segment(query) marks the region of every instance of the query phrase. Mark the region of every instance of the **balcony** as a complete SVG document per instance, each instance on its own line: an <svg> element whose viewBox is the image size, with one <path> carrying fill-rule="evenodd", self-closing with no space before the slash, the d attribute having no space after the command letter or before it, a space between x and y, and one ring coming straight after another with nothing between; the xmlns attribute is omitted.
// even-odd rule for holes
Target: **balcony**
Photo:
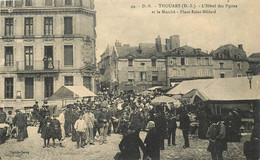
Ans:
<svg viewBox="0 0 260 160"><path fill-rule="evenodd" d="M16 72L19 73L51 73L56 73L60 71L60 61L45 61L39 60L37 61L28 62L22 61L16 61Z"/></svg>

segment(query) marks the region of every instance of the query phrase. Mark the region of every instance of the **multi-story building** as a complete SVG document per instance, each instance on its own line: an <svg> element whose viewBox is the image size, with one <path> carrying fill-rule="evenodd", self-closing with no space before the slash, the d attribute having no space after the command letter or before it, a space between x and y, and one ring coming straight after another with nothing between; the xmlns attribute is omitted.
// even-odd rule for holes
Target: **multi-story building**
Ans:
<svg viewBox="0 0 260 160"><path fill-rule="evenodd" d="M124 90L127 87L132 85L134 90L137 92L141 92L150 87L158 85L166 85L166 72L165 59L163 54L157 49L155 44L144 43L140 43L139 46L122 45L120 42L116 42L112 48L108 47L105 52L101 56L101 62L99 63L100 67L101 74L103 73L101 84L103 83L105 87L109 86L110 89L116 91Z"/></svg>
<svg viewBox="0 0 260 160"><path fill-rule="evenodd" d="M167 78L167 83L168 85L181 82L184 80L201 79L208 79L213 78L213 67L212 56L206 53L202 52L200 48L195 49L195 48L185 45L186 46L179 47L174 49L170 51L165 52L166 56Z"/></svg>
<svg viewBox="0 0 260 160"><path fill-rule="evenodd" d="M4 107L15 107L32 105L35 100L41 100L50 96L59 88L63 85L83 85L94 91L95 72L96 60L95 54L96 38L95 25L96 27L96 13L94 9L94 4L93 0L9 0L2 0L0 3L1 7L1 11L0 50L0 55L2 58L0 64L0 100Z"/></svg>
<svg viewBox="0 0 260 160"><path fill-rule="evenodd" d="M260 75L260 53L255 53L251 54L248 58L249 63L249 67L253 74L254 75Z"/></svg>
<svg viewBox="0 0 260 160"><path fill-rule="evenodd" d="M249 68L249 65L246 53L243 49L243 47L240 43L237 48L236 46L231 44L227 44L227 45L220 46L219 48L215 50L210 53L213 57L214 69L213 70L214 78L222 78L237 77L246 76L246 72Z"/></svg>

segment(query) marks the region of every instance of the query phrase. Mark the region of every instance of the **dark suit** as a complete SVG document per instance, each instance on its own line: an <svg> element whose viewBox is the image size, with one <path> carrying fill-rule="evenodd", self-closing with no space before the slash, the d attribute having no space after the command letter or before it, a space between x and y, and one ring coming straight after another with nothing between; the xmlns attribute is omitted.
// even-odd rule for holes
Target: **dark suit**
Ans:
<svg viewBox="0 0 260 160"><path fill-rule="evenodd" d="M153 160L159 160L160 158L160 135L156 129L157 128L152 128L154 129L149 130L148 134L147 134L144 142L146 145L146 151L148 156Z"/></svg>
<svg viewBox="0 0 260 160"><path fill-rule="evenodd" d="M188 115L184 113L180 115L180 129L182 130L185 143L186 144L183 146L188 147L191 145L189 145L189 141L188 137L190 128L190 120Z"/></svg>
<svg viewBox="0 0 260 160"><path fill-rule="evenodd" d="M18 141L23 141L25 137L25 129L27 126L27 120L23 114L21 113L17 113L14 118L13 123L18 129L18 135L17 137Z"/></svg>
<svg viewBox="0 0 260 160"><path fill-rule="evenodd" d="M140 147L146 156L145 148L143 143L139 136L135 133L129 133L124 136L119 145L119 148L122 154L124 160L137 160L141 158L139 148Z"/></svg>

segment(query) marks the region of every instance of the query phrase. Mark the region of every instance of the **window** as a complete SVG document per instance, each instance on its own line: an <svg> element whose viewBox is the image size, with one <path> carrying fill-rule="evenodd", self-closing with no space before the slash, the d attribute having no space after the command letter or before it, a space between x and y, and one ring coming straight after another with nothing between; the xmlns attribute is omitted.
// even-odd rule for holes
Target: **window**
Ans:
<svg viewBox="0 0 260 160"><path fill-rule="evenodd" d="M205 61L206 65L209 65L209 58L205 58Z"/></svg>
<svg viewBox="0 0 260 160"><path fill-rule="evenodd" d="M92 87L91 82L91 77L87 76L84 76L83 79L83 86L84 86L90 90L92 90L91 85Z"/></svg>
<svg viewBox="0 0 260 160"><path fill-rule="evenodd" d="M185 76L185 69L181 69L181 76Z"/></svg>
<svg viewBox="0 0 260 160"><path fill-rule="evenodd" d="M224 63L219 63L220 65L220 69L223 69L224 67Z"/></svg>
<svg viewBox="0 0 260 160"><path fill-rule="evenodd" d="M220 73L220 78L225 78L225 74L224 73Z"/></svg>
<svg viewBox="0 0 260 160"><path fill-rule="evenodd" d="M73 65L73 46L71 45L67 45L69 46L64 46L64 65Z"/></svg>
<svg viewBox="0 0 260 160"><path fill-rule="evenodd" d="M25 18L25 22L24 35L33 35L33 18Z"/></svg>
<svg viewBox="0 0 260 160"><path fill-rule="evenodd" d="M25 6L32 6L32 0L25 0Z"/></svg>
<svg viewBox="0 0 260 160"><path fill-rule="evenodd" d="M141 66L145 66L145 63L140 63Z"/></svg>
<svg viewBox="0 0 260 160"><path fill-rule="evenodd" d="M152 80L153 82L156 81L154 82L158 81L158 71L153 71L152 74Z"/></svg>
<svg viewBox="0 0 260 160"><path fill-rule="evenodd" d="M72 5L72 0L65 0L65 5Z"/></svg>
<svg viewBox="0 0 260 160"><path fill-rule="evenodd" d="M202 70L200 68L197 72L197 74L199 77L202 76Z"/></svg>
<svg viewBox="0 0 260 160"><path fill-rule="evenodd" d="M13 0L6 0L6 7L13 7Z"/></svg>
<svg viewBox="0 0 260 160"><path fill-rule="evenodd" d="M5 47L5 66L13 66L14 65L13 52L13 47Z"/></svg>
<svg viewBox="0 0 260 160"><path fill-rule="evenodd" d="M53 18L51 17L45 17L44 20L44 35L53 35Z"/></svg>
<svg viewBox="0 0 260 160"><path fill-rule="evenodd" d="M131 82L134 80L135 76L134 75L134 71L128 71L128 81Z"/></svg>
<svg viewBox="0 0 260 160"><path fill-rule="evenodd" d="M128 59L128 66L133 66L133 59Z"/></svg>
<svg viewBox="0 0 260 160"><path fill-rule="evenodd" d="M237 62L237 67L240 71L241 67L241 63L239 62Z"/></svg>
<svg viewBox="0 0 260 160"><path fill-rule="evenodd" d="M34 91L34 83L33 78L25 78L25 99L33 99Z"/></svg>
<svg viewBox="0 0 260 160"><path fill-rule="evenodd" d="M33 47L31 46L27 46L24 48L25 52L25 69L28 70L33 69Z"/></svg>
<svg viewBox="0 0 260 160"><path fill-rule="evenodd" d="M13 97L13 91L14 87L13 86L13 78L5 78L5 99L12 99Z"/></svg>
<svg viewBox="0 0 260 160"><path fill-rule="evenodd" d="M206 69L206 76L210 76L210 70L208 69Z"/></svg>
<svg viewBox="0 0 260 160"><path fill-rule="evenodd" d="M64 17L64 33L65 35L69 34L73 34L73 26L72 28L73 24L72 21L72 17Z"/></svg>
<svg viewBox="0 0 260 160"><path fill-rule="evenodd" d="M49 97L53 95L53 77L45 77L44 81L45 89L45 95L44 93L45 97Z"/></svg>
<svg viewBox="0 0 260 160"><path fill-rule="evenodd" d="M155 67L156 67L156 59L152 59L152 66Z"/></svg>
<svg viewBox="0 0 260 160"><path fill-rule="evenodd" d="M45 46L44 49L44 56L43 61L44 65L44 69L52 69L54 68L53 59L53 46Z"/></svg>
<svg viewBox="0 0 260 160"><path fill-rule="evenodd" d="M45 0L45 6L52 6L52 0Z"/></svg>
<svg viewBox="0 0 260 160"><path fill-rule="evenodd" d="M171 65L176 65L176 58L172 58L171 63Z"/></svg>
<svg viewBox="0 0 260 160"><path fill-rule="evenodd" d="M197 65L201 65L201 58L197 58Z"/></svg>
<svg viewBox="0 0 260 160"><path fill-rule="evenodd" d="M173 69L172 72L172 76L170 77L177 77L177 69Z"/></svg>
<svg viewBox="0 0 260 160"><path fill-rule="evenodd" d="M13 18L5 18L5 36L12 36L13 34Z"/></svg>
<svg viewBox="0 0 260 160"><path fill-rule="evenodd" d="M73 76L68 76L64 77L64 85L67 86L73 86Z"/></svg>
<svg viewBox="0 0 260 160"><path fill-rule="evenodd" d="M181 58L181 65L185 65L185 58Z"/></svg>
<svg viewBox="0 0 260 160"><path fill-rule="evenodd" d="M140 72L140 80L142 81L146 81L146 72Z"/></svg>

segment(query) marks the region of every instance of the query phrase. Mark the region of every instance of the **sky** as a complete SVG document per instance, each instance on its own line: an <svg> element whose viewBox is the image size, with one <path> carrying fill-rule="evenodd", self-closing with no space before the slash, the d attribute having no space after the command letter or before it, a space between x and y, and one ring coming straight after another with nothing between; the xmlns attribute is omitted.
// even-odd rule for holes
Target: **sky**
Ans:
<svg viewBox="0 0 260 160"><path fill-rule="evenodd" d="M241 43L248 56L253 53L260 52L260 0L95 0L95 9L97 12L97 24L96 28L97 36L97 60L100 61L100 56L105 50L108 44L113 45L117 39L123 44L129 44L132 46L138 45L140 43L155 43L155 39L159 34L162 39L162 43L165 43L165 38L168 38L172 35L180 35L180 46L187 45L196 48L200 48L204 51L209 53L213 50L217 49L220 45L231 44L237 45ZM216 8L217 14L152 14L152 10L162 10L162 8L158 8L158 4L195 4L196 6L204 4L220 4L237 5L237 8ZM151 4L153 8L139 8L131 9L132 5L142 6L142 3L146 5ZM171 9L177 11L183 10L180 8Z"/></svg>

